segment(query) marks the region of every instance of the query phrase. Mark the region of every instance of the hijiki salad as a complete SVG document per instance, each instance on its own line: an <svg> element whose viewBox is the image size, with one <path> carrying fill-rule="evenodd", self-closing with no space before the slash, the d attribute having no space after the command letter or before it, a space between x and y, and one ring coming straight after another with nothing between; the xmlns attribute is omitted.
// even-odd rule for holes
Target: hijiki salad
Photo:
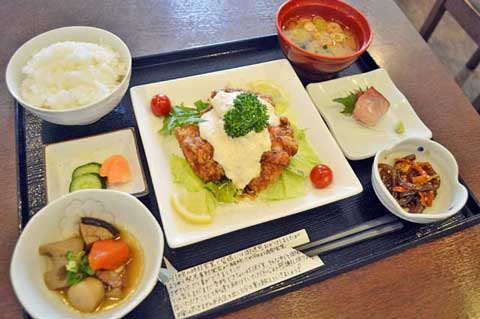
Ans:
<svg viewBox="0 0 480 319"><path fill-rule="evenodd" d="M196 223L207 223L212 221L216 206L248 199L258 199L266 201L281 200L300 197L306 194L308 176L315 188L325 188L332 182L333 174L329 167L320 163L320 159L308 142L304 130L297 127L288 116L288 100L284 92L276 85L266 81L257 81L249 84L248 89L226 88L213 91L208 100L197 100L192 107L182 104L173 106L167 95L157 94L151 99L151 109L154 115L163 117L163 126L159 133L165 136L174 136L182 152L183 157L171 154L170 165L173 181L178 184L183 191L172 195L172 205L178 213L188 221Z"/></svg>

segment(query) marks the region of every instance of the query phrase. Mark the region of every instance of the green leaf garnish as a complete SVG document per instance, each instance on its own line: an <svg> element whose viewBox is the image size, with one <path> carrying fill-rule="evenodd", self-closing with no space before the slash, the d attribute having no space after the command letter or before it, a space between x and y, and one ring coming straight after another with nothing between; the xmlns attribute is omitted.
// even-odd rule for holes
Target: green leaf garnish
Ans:
<svg viewBox="0 0 480 319"><path fill-rule="evenodd" d="M332 101L337 102L344 105L344 109L340 112L348 115L352 115L358 98L359 94L367 90L368 88L367 86L364 91L360 88L357 90L344 97L336 98Z"/></svg>
<svg viewBox="0 0 480 319"><path fill-rule="evenodd" d="M172 133L175 128L183 126L189 124L194 124L199 123L204 121L201 117L201 113L198 106L194 108L185 107L183 103L181 105L173 107L169 114L165 116L162 127L159 132L163 135L168 135ZM202 107L204 102L200 101L202 103Z"/></svg>
<svg viewBox="0 0 480 319"><path fill-rule="evenodd" d="M340 113L351 115L353 114L354 109L358 94L356 92L352 92L347 96L333 99L334 102L336 102L340 103L344 105L344 109Z"/></svg>
<svg viewBox="0 0 480 319"><path fill-rule="evenodd" d="M88 261L88 257L83 250L76 253L69 251L64 255L67 260L66 268L67 272L67 284L70 286L80 282L87 277L96 274L91 268Z"/></svg>
<svg viewBox="0 0 480 319"><path fill-rule="evenodd" d="M261 102L256 95L249 93L241 93L233 100L234 107L224 114L224 129L227 135L234 138L243 136L247 134L251 131L260 132L265 129L268 125L269 116L267 112L267 106Z"/></svg>
<svg viewBox="0 0 480 319"><path fill-rule="evenodd" d="M210 103L209 102L205 102L201 100L198 100L194 102L194 106L196 107L197 111L201 112L207 109L210 105Z"/></svg>

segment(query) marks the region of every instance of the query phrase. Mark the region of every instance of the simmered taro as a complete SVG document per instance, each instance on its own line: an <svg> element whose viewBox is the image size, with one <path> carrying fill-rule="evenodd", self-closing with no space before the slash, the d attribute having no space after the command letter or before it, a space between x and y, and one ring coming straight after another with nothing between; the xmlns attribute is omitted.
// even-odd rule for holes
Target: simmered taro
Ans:
<svg viewBox="0 0 480 319"><path fill-rule="evenodd" d="M416 162L416 158L415 154L411 154L404 157L396 159L393 166L387 164L379 163L378 167L381 179L383 183L402 208L406 209L410 213L422 213L426 207L431 207L437 195L437 191L441 183L440 178L432 166L430 162Z"/></svg>
<svg viewBox="0 0 480 319"><path fill-rule="evenodd" d="M133 237L126 232L103 220L84 216L80 221L79 236L39 246L39 254L50 257L53 267L43 275L45 283L49 289L58 291L65 300L74 308L82 312L94 312L109 309L121 300L127 297L134 289L143 270L143 254Z"/></svg>

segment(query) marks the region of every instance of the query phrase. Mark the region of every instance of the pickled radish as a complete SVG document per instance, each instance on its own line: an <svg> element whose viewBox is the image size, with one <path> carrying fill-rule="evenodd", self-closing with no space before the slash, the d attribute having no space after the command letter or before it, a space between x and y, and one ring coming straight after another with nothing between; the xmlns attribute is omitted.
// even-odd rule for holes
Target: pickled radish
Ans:
<svg viewBox="0 0 480 319"><path fill-rule="evenodd" d="M100 176L107 177L107 184L117 184L129 182L132 178L131 172L129 164L127 160L124 156L120 155L113 155L105 160L102 165L100 169Z"/></svg>

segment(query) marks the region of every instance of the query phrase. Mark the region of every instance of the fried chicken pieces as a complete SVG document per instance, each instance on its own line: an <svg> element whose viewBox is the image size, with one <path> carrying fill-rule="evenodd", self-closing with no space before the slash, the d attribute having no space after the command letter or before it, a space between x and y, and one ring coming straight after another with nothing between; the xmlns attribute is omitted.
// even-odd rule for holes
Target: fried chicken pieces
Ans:
<svg viewBox="0 0 480 319"><path fill-rule="evenodd" d="M298 149L298 145L294 137L293 131L287 118L282 116L280 119L280 125L276 126L269 126L270 138L272 143L270 151L263 153L261 161L261 169L260 176L255 178L250 181L245 190L247 193L250 192L256 193L268 187L281 173L284 168L288 166L290 157L295 155Z"/></svg>
<svg viewBox="0 0 480 319"><path fill-rule="evenodd" d="M195 124L189 124L175 129L175 136L187 161L192 168L196 175L206 182L211 181L219 181L225 174L223 168L213 159L214 149L210 143L200 137L199 125Z"/></svg>
<svg viewBox="0 0 480 319"><path fill-rule="evenodd" d="M259 176L252 179L243 191L246 193L254 194L268 187L281 173L284 168L288 166L290 158L296 154L298 149L298 145L294 137L294 133L287 118L281 117L279 126L268 126L271 142L271 150L263 153L261 160L261 171ZM192 168L196 175L206 182L213 181L218 181L225 177L225 173L221 165L213 159L214 153L214 149L209 142L201 138L199 128L197 124L189 124L175 129L175 136L187 161Z"/></svg>

